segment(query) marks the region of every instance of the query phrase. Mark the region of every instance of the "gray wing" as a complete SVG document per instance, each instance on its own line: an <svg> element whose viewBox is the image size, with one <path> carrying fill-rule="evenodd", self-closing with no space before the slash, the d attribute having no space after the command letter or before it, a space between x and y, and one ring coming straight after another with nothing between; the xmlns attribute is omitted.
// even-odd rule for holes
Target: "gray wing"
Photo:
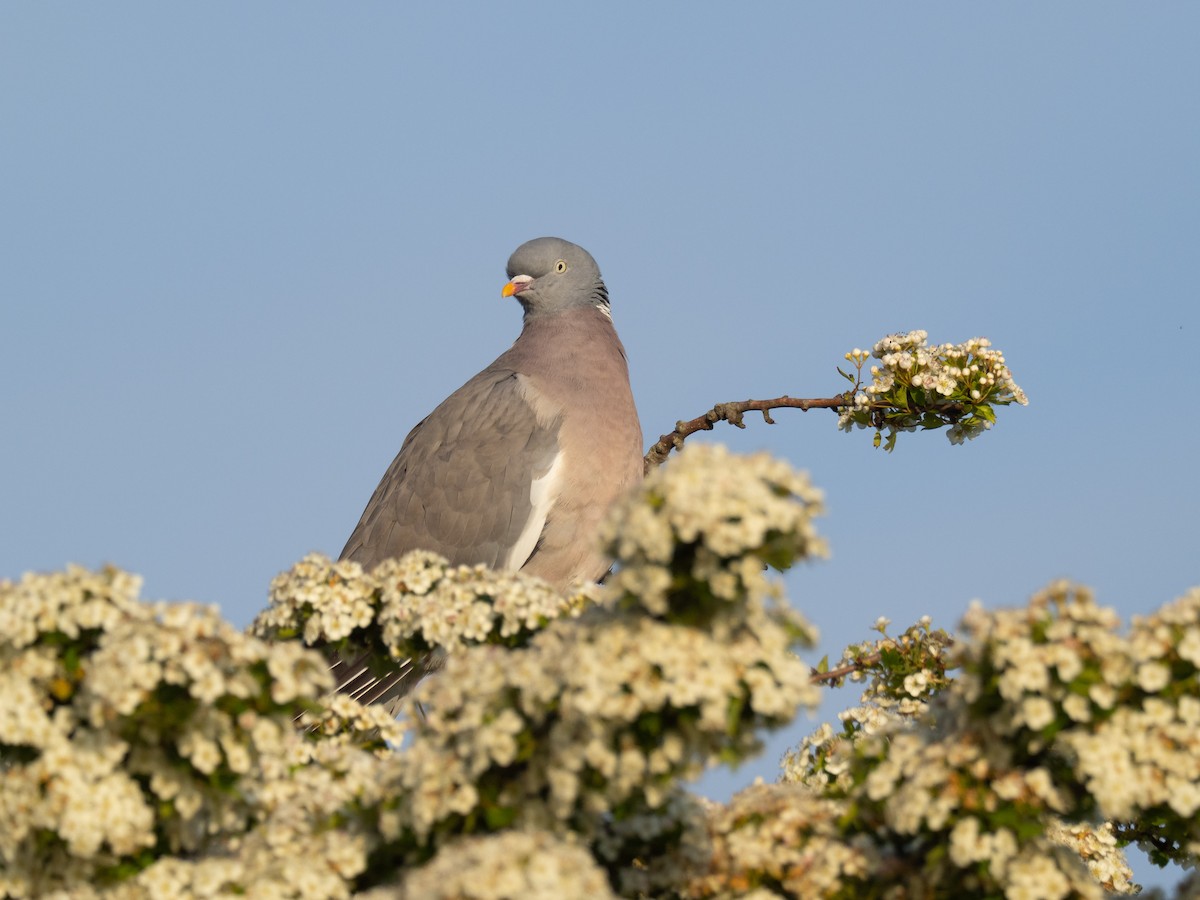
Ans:
<svg viewBox="0 0 1200 900"><path fill-rule="evenodd" d="M523 531L532 511L531 484L547 474L558 453L558 421L541 424L522 391L516 371L488 368L451 395L411 431L380 482L340 556L361 563L368 571L383 560L420 548L437 552L456 564L482 563L500 569Z"/></svg>
<svg viewBox="0 0 1200 900"><path fill-rule="evenodd" d="M369 570L384 560L419 548L438 552L454 564L483 563L501 569L534 513L530 487L549 472L558 454L559 420L541 423L523 393L516 371L489 367L449 397L410 432L367 505L340 558L357 561ZM329 653L337 689L364 703L386 703L394 714L401 699L419 679L438 665L437 659L404 660L384 675L376 675L369 666L369 653L348 661Z"/></svg>

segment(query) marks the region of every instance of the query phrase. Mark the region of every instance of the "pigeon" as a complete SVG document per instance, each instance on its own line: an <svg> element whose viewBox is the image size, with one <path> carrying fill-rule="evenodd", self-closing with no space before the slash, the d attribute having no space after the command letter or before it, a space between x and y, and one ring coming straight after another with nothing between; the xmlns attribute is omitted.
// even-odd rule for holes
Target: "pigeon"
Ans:
<svg viewBox="0 0 1200 900"><path fill-rule="evenodd" d="M585 249L560 238L542 237L523 243L510 257L502 296L516 298L523 310L523 328L514 345L448 397L411 430L371 498L340 556L370 570L382 561L418 549L436 552L454 564L479 564L540 577L558 589L601 579L612 565L599 546L598 531L609 506L643 476L642 434L629 381L626 353L613 325L607 290L595 261ZM394 671L379 677L364 656L349 661L336 659L333 666L339 690L367 703L395 703L432 667L429 661L390 662Z"/></svg>

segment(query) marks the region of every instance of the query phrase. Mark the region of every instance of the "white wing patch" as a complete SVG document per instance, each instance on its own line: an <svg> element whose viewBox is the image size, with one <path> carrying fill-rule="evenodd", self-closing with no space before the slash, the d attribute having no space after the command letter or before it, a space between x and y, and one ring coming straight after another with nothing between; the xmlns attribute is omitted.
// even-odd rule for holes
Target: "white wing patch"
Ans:
<svg viewBox="0 0 1200 900"><path fill-rule="evenodd" d="M527 520L518 538L510 550L504 562L504 569L515 571L522 567L532 554L545 525L550 510L559 495L565 466L565 454L561 449L556 455L550 467L544 475L533 480L530 486L531 509Z"/></svg>

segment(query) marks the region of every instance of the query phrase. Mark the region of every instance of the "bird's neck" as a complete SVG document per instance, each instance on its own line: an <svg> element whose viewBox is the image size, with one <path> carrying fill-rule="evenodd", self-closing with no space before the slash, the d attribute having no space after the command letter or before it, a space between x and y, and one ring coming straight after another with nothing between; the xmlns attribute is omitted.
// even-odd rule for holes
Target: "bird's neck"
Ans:
<svg viewBox="0 0 1200 900"><path fill-rule="evenodd" d="M514 355L518 370L559 377L575 372L627 377L625 353L610 318L598 309L586 306L555 315L542 315L526 318L521 335L510 352Z"/></svg>

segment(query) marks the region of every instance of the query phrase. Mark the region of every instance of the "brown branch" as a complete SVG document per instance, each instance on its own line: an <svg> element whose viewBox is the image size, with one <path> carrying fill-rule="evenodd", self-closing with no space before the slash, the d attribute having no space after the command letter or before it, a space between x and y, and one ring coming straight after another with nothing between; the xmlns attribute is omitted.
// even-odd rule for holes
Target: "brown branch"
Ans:
<svg viewBox="0 0 1200 900"><path fill-rule="evenodd" d="M835 681L858 671L866 670L881 661L881 653L877 652L859 657L849 663L833 669L822 672L813 667L810 672L810 683L817 684Z"/></svg>
<svg viewBox="0 0 1200 900"><path fill-rule="evenodd" d="M685 439L696 431L711 430L717 421L725 421L739 428L745 428L743 418L745 413L751 411L761 412L766 424L774 424L769 411L779 408L795 408L805 411L813 408L840 409L853 402L848 395L826 398L809 399L793 398L786 395L775 399L718 403L706 413L691 420L677 422L673 431L660 437L644 457L644 469L648 472L666 460L671 450L681 448Z"/></svg>

